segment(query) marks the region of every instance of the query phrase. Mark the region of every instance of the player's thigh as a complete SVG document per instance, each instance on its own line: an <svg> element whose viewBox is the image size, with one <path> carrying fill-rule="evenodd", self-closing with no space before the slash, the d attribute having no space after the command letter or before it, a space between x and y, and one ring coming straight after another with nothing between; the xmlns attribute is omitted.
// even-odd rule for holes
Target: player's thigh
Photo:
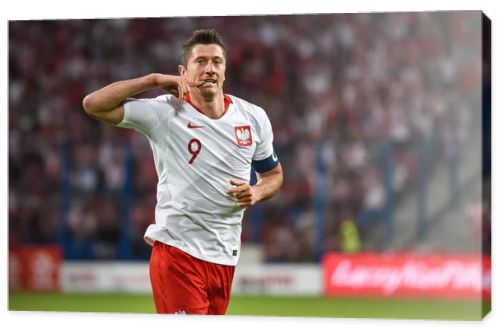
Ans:
<svg viewBox="0 0 500 334"><path fill-rule="evenodd" d="M214 263L211 277L212 281L211 283L216 285L218 287L210 292L209 297L210 305L208 309L208 314L213 315L225 315L230 299L231 294L232 284L234 273L235 268L231 266L215 265Z"/></svg>
<svg viewBox="0 0 500 334"><path fill-rule="evenodd" d="M210 304L208 307L207 314L210 315L225 315L230 300L229 295L227 296L217 296L210 298Z"/></svg>
<svg viewBox="0 0 500 334"><path fill-rule="evenodd" d="M158 313L170 313L203 314L207 313L209 304L204 282L202 277L203 273L195 261L193 261L189 255L173 247L156 242L151 256L150 267L150 276L154 299Z"/></svg>

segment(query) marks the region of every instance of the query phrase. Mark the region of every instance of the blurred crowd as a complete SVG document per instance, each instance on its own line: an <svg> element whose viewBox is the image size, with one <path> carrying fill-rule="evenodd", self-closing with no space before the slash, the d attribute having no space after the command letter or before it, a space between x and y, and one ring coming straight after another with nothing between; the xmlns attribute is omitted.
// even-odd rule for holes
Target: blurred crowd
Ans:
<svg viewBox="0 0 500 334"><path fill-rule="evenodd" d="M243 242L261 242L267 261L317 261L318 241L322 250L353 252L363 250L370 235L366 224L383 219L389 186L398 202L415 190L419 175L419 147L428 141L434 150L433 164L450 155L455 144L465 144L482 112L476 108L481 86L480 16L471 12L423 12L417 13L309 15L38 21L9 22L9 243L64 243L67 258L88 259L146 258L150 248L141 240L145 228L154 221L157 176L148 143L140 134L97 122L83 112L81 102L85 95L109 83L155 72L176 73L182 44L196 28L214 28L222 34L228 49L228 65L225 91L263 107L269 115L274 131L274 146L286 173L283 188L277 197L249 210L244 217ZM152 89L140 96L151 97L163 93ZM392 168L389 179L383 175L388 160ZM124 256L124 239L131 247ZM259 219L257 233L251 227Z"/></svg>

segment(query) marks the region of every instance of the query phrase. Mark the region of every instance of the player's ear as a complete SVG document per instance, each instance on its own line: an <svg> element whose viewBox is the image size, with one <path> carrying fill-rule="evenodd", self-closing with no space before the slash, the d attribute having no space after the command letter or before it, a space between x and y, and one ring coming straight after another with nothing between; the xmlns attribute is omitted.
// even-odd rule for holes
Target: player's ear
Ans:
<svg viewBox="0 0 500 334"><path fill-rule="evenodd" d="M185 76L186 74L186 70L185 66L181 65L179 65L178 68L179 73L181 76Z"/></svg>

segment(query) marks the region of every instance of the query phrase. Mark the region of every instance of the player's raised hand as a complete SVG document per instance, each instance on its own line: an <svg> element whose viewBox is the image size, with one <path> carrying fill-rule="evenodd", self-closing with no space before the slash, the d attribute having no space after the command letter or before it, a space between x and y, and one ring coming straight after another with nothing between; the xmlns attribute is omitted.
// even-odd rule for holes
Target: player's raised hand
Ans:
<svg viewBox="0 0 500 334"><path fill-rule="evenodd" d="M192 87L196 87L201 85L205 82L202 81L198 82L191 82L187 80L184 76L179 76L159 74L156 76L157 86L167 92L179 98L179 100L184 99L184 96L190 92Z"/></svg>
<svg viewBox="0 0 500 334"><path fill-rule="evenodd" d="M234 198L238 207L242 207L246 208L252 206L258 201L256 192L254 188L244 181L235 179L231 179L230 184L234 187L226 192L226 193Z"/></svg>

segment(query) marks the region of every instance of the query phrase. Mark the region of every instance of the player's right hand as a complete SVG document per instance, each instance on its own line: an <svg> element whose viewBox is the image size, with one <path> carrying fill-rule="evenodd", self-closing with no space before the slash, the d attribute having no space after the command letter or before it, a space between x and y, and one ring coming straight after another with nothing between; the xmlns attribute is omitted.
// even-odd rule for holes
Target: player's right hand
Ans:
<svg viewBox="0 0 500 334"><path fill-rule="evenodd" d="M191 82L187 80L184 76L177 76L171 75L157 74L156 76L157 86L167 92L179 98L179 100L184 99L184 96L190 92L192 87L200 86L204 83L203 81L197 82Z"/></svg>

